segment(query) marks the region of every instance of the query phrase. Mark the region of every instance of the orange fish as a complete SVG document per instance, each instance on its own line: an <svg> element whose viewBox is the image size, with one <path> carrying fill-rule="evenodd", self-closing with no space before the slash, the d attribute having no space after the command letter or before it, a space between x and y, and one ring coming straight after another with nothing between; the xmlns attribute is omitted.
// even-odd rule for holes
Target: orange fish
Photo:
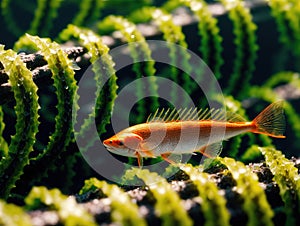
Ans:
<svg viewBox="0 0 300 226"><path fill-rule="evenodd" d="M235 113L225 113L221 109L213 110L184 109L160 111L158 109L153 116L150 115L146 123L135 125L125 129L103 142L104 146L111 152L120 155L130 157L134 157L138 159L138 165L142 167L142 158L147 157L154 158L159 156L171 163L175 162L169 158L171 154L179 155L186 154L200 153L207 157L214 157L220 154L222 147L222 141L246 132L258 133L277 138L286 138L283 134L285 127L285 120L282 106L283 102L279 101L270 105L266 108L251 122L247 122Z"/></svg>

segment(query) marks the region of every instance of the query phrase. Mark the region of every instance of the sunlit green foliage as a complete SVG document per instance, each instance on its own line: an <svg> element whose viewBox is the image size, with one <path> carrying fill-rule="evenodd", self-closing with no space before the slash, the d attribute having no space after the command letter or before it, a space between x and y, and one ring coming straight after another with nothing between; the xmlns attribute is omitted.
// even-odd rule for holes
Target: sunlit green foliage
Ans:
<svg viewBox="0 0 300 226"><path fill-rule="evenodd" d="M60 39L64 40L68 40L72 37L78 39L81 44L88 49L88 51L91 56L90 60L92 65L92 69L94 73L94 78L96 85L97 89L95 95L95 101L94 108L89 116L85 121L82 126L79 132L81 136L85 136L93 123L97 120L97 127L99 135L105 132L105 127L110 120L111 113L113 108L113 104L116 97L117 86L116 82L117 76L116 78L114 67L114 63L111 58L109 54L109 48L104 44L99 36L90 30L81 28L71 25L69 25L66 29L62 31L60 35ZM98 140L98 136L94 137L89 137L89 144L87 145L92 145L97 138ZM109 84L104 85L105 81Z"/></svg>
<svg viewBox="0 0 300 226"><path fill-rule="evenodd" d="M86 183L82 189L81 188L80 194L84 194L88 192L94 191L95 189L99 189L106 196L111 200L111 205L113 209L112 212L112 218L114 223L122 225L129 225L127 226L133 225L142 226L147 225L145 221L140 215L137 204L132 203L127 193L126 193L116 185L111 185L104 181L100 181L95 178L92 178L84 182Z"/></svg>
<svg viewBox="0 0 300 226"><path fill-rule="evenodd" d="M173 22L173 16L170 14L159 8L151 7L144 7L139 10L135 11L130 17L134 22L139 23L145 23L153 20L163 34L164 40L171 44L168 45L170 49L170 62L171 66L168 75L176 84L181 84L182 88L189 94L191 94L195 87L189 75L191 73L192 69L191 65L189 61L189 55L182 51L182 48L177 48L172 44L177 44L182 47L187 48L187 44L185 40L185 36L182 31L181 27L177 25ZM172 103L176 103L177 99L177 91L175 86L173 84L173 88L171 91ZM178 69L179 68L184 68L185 72L181 74ZM183 102L182 106L186 106L188 104ZM178 68L177 68L172 65L176 65Z"/></svg>
<svg viewBox="0 0 300 226"><path fill-rule="evenodd" d="M78 14L77 14L73 20L72 24L79 26L86 25L88 25L93 22L97 20L100 16L101 9L105 6L105 1L101 0L84 0L86 1L81 1L80 8L79 6L80 10Z"/></svg>
<svg viewBox="0 0 300 226"><path fill-rule="evenodd" d="M20 226L18 225L27 226L31 226L32 224L29 217L22 208L17 206L13 204L8 204L0 200L0 225L7 226Z"/></svg>
<svg viewBox="0 0 300 226"><path fill-rule="evenodd" d="M55 130L51 136L48 144L46 148L43 153L39 154L37 158L39 163L38 165L40 169L47 167L50 163L54 161L54 156L58 155L65 150L71 140L71 135L73 130L72 121L72 116L75 117L76 115L76 110L78 109L77 102L78 96L76 95L77 87L76 82L74 78L74 72L72 68L72 63L67 57L66 53L62 51L61 47L56 43L48 40L42 39L36 36L31 36L27 35L28 39L32 41L40 50L43 54L47 62L52 73L52 77L54 81L54 86L56 90L58 101L57 107L58 113L55 118Z"/></svg>
<svg viewBox="0 0 300 226"><path fill-rule="evenodd" d="M5 126L4 122L3 121L3 113L1 105L0 108L0 161L2 161L2 159L7 157L8 155L8 147L7 143L3 137L3 133Z"/></svg>
<svg viewBox="0 0 300 226"><path fill-rule="evenodd" d="M273 16L275 17L278 27L278 29L280 33L280 39L294 54L299 56L300 50L300 31L299 20L300 6L299 1L295 0L269 0L267 1L271 8Z"/></svg>
<svg viewBox="0 0 300 226"><path fill-rule="evenodd" d="M17 121L15 126L16 132L12 138L9 147L9 151L6 156L1 158L0 173L0 197L7 198L11 190L15 185L15 183L23 173L23 167L29 163L29 155L33 150L33 146L38 128L38 111L39 107L38 103L37 88L32 79L31 72L26 67L17 54L11 50L5 51L3 46L0 46L0 61L9 77L9 81L12 87L16 104L14 109L17 116ZM5 153L5 142L3 152Z"/></svg>
<svg viewBox="0 0 300 226"><path fill-rule="evenodd" d="M16 47L21 48L23 44L27 48L35 44L34 48L40 49L41 52L44 56L52 73L52 77L54 81L55 92L58 99L57 107L58 113L55 118L55 129L49 140L47 145L43 152L38 153L38 156L32 159L29 169L30 174L25 175L32 180L35 180L47 173L48 169L54 166L53 164L60 154L62 154L70 142L73 129L72 124L72 116L75 117L78 108L77 103L78 98L76 94L77 88L76 82L74 78L75 73L71 61L68 59L66 54L57 43L52 42L48 39L42 39L36 36L27 35L23 37ZM27 126L29 125L38 127L38 123L32 123L25 120L21 120L25 128L31 128ZM38 107L31 107L30 110L35 110L37 115ZM20 133L26 136L25 129L21 129ZM30 139L34 140L35 136L31 134L26 134L31 136ZM28 70L28 77L32 78L31 72ZM19 103L23 106L22 102L17 100L17 104ZM41 170L37 172L35 169L37 168ZM36 95L36 92L30 91ZM27 158L23 158L25 162ZM68 164L72 164L71 160ZM17 139L21 141L23 140Z"/></svg>
<svg viewBox="0 0 300 226"><path fill-rule="evenodd" d="M202 55L201 56L202 58L215 74L216 78L220 78L221 76L220 69L223 63L223 59L221 55L223 49L221 45L222 38L219 34L219 29L217 25L217 19L213 17L207 6L207 3L203 0L171 0L166 4L164 8L169 11L174 9L181 5L184 5L190 8L193 13L197 16L200 22L198 24L199 34L201 38L200 45L199 49Z"/></svg>
<svg viewBox="0 0 300 226"><path fill-rule="evenodd" d="M74 225L83 225L92 226L96 225L93 218L89 213L76 203L75 197L68 197L64 195L57 189L48 190L46 187L34 187L25 199L26 207L29 210L36 210L41 208L41 207L45 208L46 207L52 210L56 210L60 218L60 222L64 224L69 226Z"/></svg>
<svg viewBox="0 0 300 226"><path fill-rule="evenodd" d="M57 11L60 6L61 2L62 1L54 0L45 1L43 0L38 0L37 3L37 7L35 11L35 15L28 33L35 35L40 34L38 35L44 36L48 35L53 25L53 21L57 15Z"/></svg>
<svg viewBox="0 0 300 226"><path fill-rule="evenodd" d="M143 170L135 168L127 171L124 177L127 181L133 180L136 175L139 178L144 181L144 182L149 188L156 200L155 207L158 215L162 220L162 225L166 226L171 225L183 225L185 226L192 225L192 221L186 212L180 204L180 199L177 193L173 191L170 184L162 177L155 173L148 170Z"/></svg>
<svg viewBox="0 0 300 226"><path fill-rule="evenodd" d="M138 101L138 110L139 114L136 119L136 123L142 123L145 119L145 115L147 115L146 109L150 106L150 110L153 111L159 107L158 103L157 98L152 98L158 96L157 91L158 88L156 82L155 71L154 65L155 63L151 56L151 52L147 43L144 37L137 28L135 24L124 18L119 16L109 16L104 19L98 24L99 31L101 34L102 29L112 31L119 30L128 43L129 47L130 53L133 59L133 69L136 74L136 78L142 78L148 75L148 79L150 86L148 87L149 91L149 95L152 96L151 103L146 104L145 101ZM144 89L142 82L137 82L136 92L138 98L143 97Z"/></svg>
<svg viewBox="0 0 300 226"><path fill-rule="evenodd" d="M287 159L285 157L281 152L272 148L267 147L265 148L259 148L264 155L266 160L266 164L269 166L271 171L274 176L274 180L278 185L280 189L280 194L285 204L286 219L286 225L296 225L297 219L299 219L300 209L300 177L297 169L294 163Z"/></svg>
<svg viewBox="0 0 300 226"><path fill-rule="evenodd" d="M11 9L11 0L5 0L1 1L1 11L4 19L8 26L7 26L12 33L16 36L20 36L22 33L22 31L14 19L13 14L14 14Z"/></svg>
<svg viewBox="0 0 300 226"><path fill-rule="evenodd" d="M181 165L179 166L185 173L189 175L191 181L196 185L199 192L199 196L202 198L203 202L201 206L203 213L205 217L205 226L215 226L219 225L222 226L229 225L230 214L226 208L226 201L220 193L218 188L214 182L210 179L208 174L201 172L201 168L197 168L187 164L188 165Z"/></svg>
<svg viewBox="0 0 300 226"><path fill-rule="evenodd" d="M255 36L256 25L252 21L252 17L248 9L244 6L244 2L240 0L223 0L221 1L229 12L229 16L233 23L234 27L233 32L235 36L234 42L236 46L234 66L232 75L230 77L228 88L226 91L232 95L239 97L246 97L250 84L249 82L251 78L255 68L255 63L258 47L256 43L256 34ZM243 92L239 92L239 87L243 87Z"/></svg>
<svg viewBox="0 0 300 226"><path fill-rule="evenodd" d="M266 198L265 194L263 190L259 184L257 175L251 172L249 168L242 163L230 158L220 158L219 160L228 168L233 177L237 184L236 186L236 190L243 198L243 210L247 213L248 219L247 225L251 226L256 225L273 225L272 218L274 214Z"/></svg>

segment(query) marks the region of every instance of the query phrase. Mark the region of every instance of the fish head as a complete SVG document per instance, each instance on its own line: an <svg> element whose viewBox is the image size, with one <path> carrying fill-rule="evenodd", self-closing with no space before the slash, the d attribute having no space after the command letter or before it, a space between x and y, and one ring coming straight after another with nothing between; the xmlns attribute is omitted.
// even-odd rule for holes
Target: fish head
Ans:
<svg viewBox="0 0 300 226"><path fill-rule="evenodd" d="M103 144L107 149L109 151L116 154L126 156L132 156L135 152L139 150L140 145L143 139L139 135L132 133L124 133L120 134L117 134L108 139L104 140Z"/></svg>

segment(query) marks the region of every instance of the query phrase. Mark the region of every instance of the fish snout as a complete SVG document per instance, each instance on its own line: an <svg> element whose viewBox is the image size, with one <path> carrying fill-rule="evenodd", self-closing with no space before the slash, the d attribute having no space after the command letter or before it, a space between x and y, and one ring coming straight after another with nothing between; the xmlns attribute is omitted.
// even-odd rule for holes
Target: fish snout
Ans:
<svg viewBox="0 0 300 226"><path fill-rule="evenodd" d="M113 143L111 139L107 139L103 141L103 145L106 147L110 147L112 144Z"/></svg>

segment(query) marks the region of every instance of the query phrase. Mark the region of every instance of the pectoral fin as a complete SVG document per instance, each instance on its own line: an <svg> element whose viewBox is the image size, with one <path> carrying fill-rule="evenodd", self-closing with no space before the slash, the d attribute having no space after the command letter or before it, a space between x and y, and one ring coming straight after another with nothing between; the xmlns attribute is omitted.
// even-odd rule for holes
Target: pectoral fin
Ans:
<svg viewBox="0 0 300 226"><path fill-rule="evenodd" d="M138 162L138 165L141 169L143 165L143 159L139 152L137 151L134 153L136 157Z"/></svg>

